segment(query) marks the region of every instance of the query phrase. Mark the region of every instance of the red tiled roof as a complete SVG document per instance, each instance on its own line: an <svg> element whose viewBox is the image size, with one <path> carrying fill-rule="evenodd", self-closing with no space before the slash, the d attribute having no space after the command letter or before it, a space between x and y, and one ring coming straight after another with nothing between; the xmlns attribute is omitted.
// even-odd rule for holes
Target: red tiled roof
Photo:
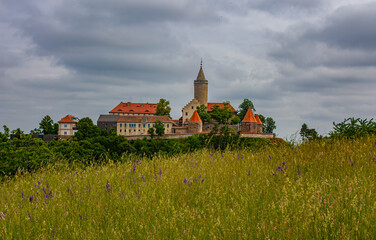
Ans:
<svg viewBox="0 0 376 240"><path fill-rule="evenodd" d="M200 118L198 113L196 112L198 111L195 111L192 116L189 122L194 122L198 123L202 122L201 118Z"/></svg>
<svg viewBox="0 0 376 240"><path fill-rule="evenodd" d="M261 124L262 125L263 124L258 115L255 115L255 117L257 124Z"/></svg>
<svg viewBox="0 0 376 240"><path fill-rule="evenodd" d="M257 122L257 121L251 109L252 108L249 108L243 120L241 121L246 123L253 122Z"/></svg>
<svg viewBox="0 0 376 240"><path fill-rule="evenodd" d="M60 123L76 123L78 122L78 118L75 117L71 115L68 115L66 116L59 121L57 122Z"/></svg>
<svg viewBox="0 0 376 240"><path fill-rule="evenodd" d="M108 113L128 113L147 114L155 114L156 112L157 104L155 103L133 103L129 102L125 103L122 102L113 109Z"/></svg>
<svg viewBox="0 0 376 240"><path fill-rule="evenodd" d="M207 111L210 112L212 112L212 107L214 107L214 105L218 105L221 109L224 108L224 103L208 103L207 107ZM229 109L230 109L234 112L236 112L236 111L229 103L228 105Z"/></svg>

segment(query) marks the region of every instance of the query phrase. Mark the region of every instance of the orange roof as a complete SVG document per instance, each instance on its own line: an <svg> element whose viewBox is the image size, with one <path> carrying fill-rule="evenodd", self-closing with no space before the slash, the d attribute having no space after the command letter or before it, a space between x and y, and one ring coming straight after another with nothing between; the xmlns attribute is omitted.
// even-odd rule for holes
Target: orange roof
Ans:
<svg viewBox="0 0 376 240"><path fill-rule="evenodd" d="M78 122L78 118L75 117L71 115L68 115L66 116L59 121L57 122L60 123L76 123Z"/></svg>
<svg viewBox="0 0 376 240"><path fill-rule="evenodd" d="M212 107L214 107L214 105L218 105L221 109L224 108L224 103L208 103L207 107L207 111L210 112L212 111ZM229 103L228 105L229 109L230 109L234 112L236 112L236 111Z"/></svg>
<svg viewBox="0 0 376 240"><path fill-rule="evenodd" d="M113 109L108 113L128 113L147 114L155 114L156 112L157 104L155 103L133 103L129 102L125 103L122 102Z"/></svg>
<svg viewBox="0 0 376 240"><path fill-rule="evenodd" d="M251 109L252 108L249 108L243 120L241 121L246 123L249 122L247 123L252 122L257 122L257 121Z"/></svg>
<svg viewBox="0 0 376 240"><path fill-rule="evenodd" d="M196 112L198 111L195 111L192 116L189 122L196 122L197 123L202 122L202 121L198 113Z"/></svg>
<svg viewBox="0 0 376 240"><path fill-rule="evenodd" d="M263 124L258 115L255 115L255 117L257 124L261 124L262 125Z"/></svg>

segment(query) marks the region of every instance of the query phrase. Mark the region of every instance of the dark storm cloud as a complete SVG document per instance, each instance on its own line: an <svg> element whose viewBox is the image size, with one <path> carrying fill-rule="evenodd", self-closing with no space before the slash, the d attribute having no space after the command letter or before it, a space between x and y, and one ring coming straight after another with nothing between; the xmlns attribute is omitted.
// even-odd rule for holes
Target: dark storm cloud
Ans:
<svg viewBox="0 0 376 240"><path fill-rule="evenodd" d="M20 4L16 6L8 5L9 10L21 13L11 18L18 28L22 30L26 36L30 37L35 45L37 53L43 56L54 56L63 65L75 71L82 73L116 77L127 76L131 79L147 81L152 77L166 81L177 78L180 70L178 66L174 67L175 62L170 60L171 56L183 52L183 46L175 37L169 28L168 23L185 22L203 22L208 23L218 20L215 14L204 10L206 8L194 1L183 2L159 1L113 1L109 2L80 0L82 1L65 1L53 11L53 14L45 14L29 3L24 5ZM166 75L167 66L170 66L168 73Z"/></svg>
<svg viewBox="0 0 376 240"><path fill-rule="evenodd" d="M331 46L347 49L359 49L368 51L369 50L376 51L376 30L375 26L376 20L376 3L367 4L358 6L356 5L351 5L343 7L334 12L332 16L327 19L324 27L316 31L308 32L305 37L308 39L316 39L324 42Z"/></svg>
<svg viewBox="0 0 376 240"><path fill-rule="evenodd" d="M309 12L316 11L321 8L325 1L321 0L311 1L313 0L277 0L279 1L271 0L252 0L254 1L249 1L249 5L260 9L264 11L276 13L280 14L291 13L298 13L302 11L306 13Z"/></svg>
<svg viewBox="0 0 376 240"><path fill-rule="evenodd" d="M301 68L307 68L319 66L341 67L356 66L372 66L376 65L376 28L373 26L376 21L376 4L373 3L356 6L350 5L341 8L334 12L324 20L322 25L307 23L298 24L291 28L285 33L278 33L273 37L279 39L280 45L279 49L271 53L271 56L281 61L287 60Z"/></svg>

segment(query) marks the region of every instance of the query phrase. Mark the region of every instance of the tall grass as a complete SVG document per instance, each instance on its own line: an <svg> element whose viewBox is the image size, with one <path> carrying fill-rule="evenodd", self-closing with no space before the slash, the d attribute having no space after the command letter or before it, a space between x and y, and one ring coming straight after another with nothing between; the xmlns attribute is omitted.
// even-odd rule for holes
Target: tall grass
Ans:
<svg viewBox="0 0 376 240"><path fill-rule="evenodd" d="M244 150L219 152L210 152L206 150L171 158L157 157L151 160L141 158L132 162L111 164L72 171L61 166L45 169L32 174L17 175L0 183L0 239L225 239L253 239L257 238L286 239L321 239L325 238L352 239L374 239L376 235L376 185L376 136L361 139L312 142L293 148L287 146L270 147L257 151Z"/></svg>

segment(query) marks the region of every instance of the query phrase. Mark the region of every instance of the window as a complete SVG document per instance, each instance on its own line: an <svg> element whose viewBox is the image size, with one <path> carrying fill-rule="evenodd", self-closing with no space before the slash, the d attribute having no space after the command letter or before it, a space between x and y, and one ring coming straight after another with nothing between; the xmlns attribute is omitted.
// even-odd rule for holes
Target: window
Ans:
<svg viewBox="0 0 376 240"><path fill-rule="evenodd" d="M68 132L64 131L64 135L67 135L67 133Z"/></svg>
<svg viewBox="0 0 376 240"><path fill-rule="evenodd" d="M67 128L67 125L65 123L64 127Z"/></svg>
<svg viewBox="0 0 376 240"><path fill-rule="evenodd" d="M120 124L120 127L122 127L122 124Z"/></svg>
<svg viewBox="0 0 376 240"><path fill-rule="evenodd" d="M194 109L193 105L192 108L193 109Z"/></svg>
<svg viewBox="0 0 376 240"><path fill-rule="evenodd" d="M187 117L188 113L188 112L186 112L185 114Z"/></svg>
<svg viewBox="0 0 376 240"><path fill-rule="evenodd" d="M148 124L148 128L150 128L150 124Z"/></svg>
<svg viewBox="0 0 376 240"><path fill-rule="evenodd" d="M124 124L124 127L128 126L126 125L128 124Z"/></svg>
<svg viewBox="0 0 376 240"><path fill-rule="evenodd" d="M139 124L139 127L141 127L141 124Z"/></svg>
<svg viewBox="0 0 376 240"><path fill-rule="evenodd" d="M167 128L169 128L169 124L167 124Z"/></svg>
<svg viewBox="0 0 376 240"><path fill-rule="evenodd" d="M144 129L145 127L145 125L147 124L143 124Z"/></svg>
<svg viewBox="0 0 376 240"><path fill-rule="evenodd" d="M122 132L122 129L120 129L120 132Z"/></svg>

